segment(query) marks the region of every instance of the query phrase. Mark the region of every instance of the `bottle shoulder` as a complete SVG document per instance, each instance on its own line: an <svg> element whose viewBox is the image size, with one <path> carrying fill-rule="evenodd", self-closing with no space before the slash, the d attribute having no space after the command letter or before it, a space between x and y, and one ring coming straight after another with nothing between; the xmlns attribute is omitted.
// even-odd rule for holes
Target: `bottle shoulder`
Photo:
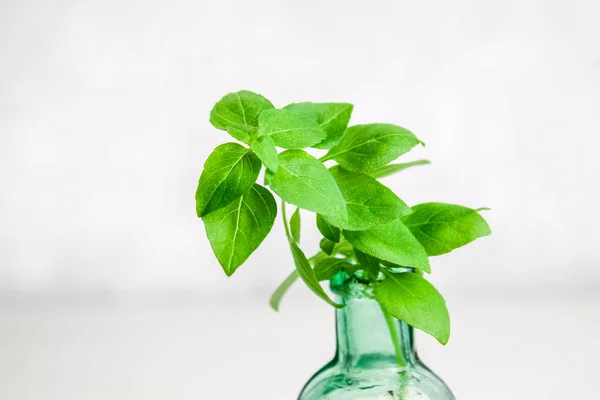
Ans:
<svg viewBox="0 0 600 400"><path fill-rule="evenodd" d="M378 368L350 367L338 364L334 361L324 367L311 378L304 388L298 400L380 400L456 400L446 384L436 375L423 364L419 362L404 368L392 366Z"/></svg>

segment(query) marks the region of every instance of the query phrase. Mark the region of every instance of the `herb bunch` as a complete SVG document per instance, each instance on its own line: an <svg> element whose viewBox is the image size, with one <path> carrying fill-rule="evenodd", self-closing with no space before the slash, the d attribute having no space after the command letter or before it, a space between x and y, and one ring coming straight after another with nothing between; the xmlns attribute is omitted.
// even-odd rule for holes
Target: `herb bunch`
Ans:
<svg viewBox="0 0 600 400"><path fill-rule="evenodd" d="M195 197L197 216L202 218L211 246L226 275L231 276L259 246L271 230L277 215L277 203L273 193L281 199L281 214L295 269L273 294L270 304L276 311L285 292L299 277L320 298L335 307L342 307L329 297L320 284L340 273L353 275L374 285L375 297L385 312L433 336L442 344L446 344L450 334L450 321L444 298L422 275L431 272L429 258L447 253L491 232L479 209L444 203L426 203L410 206L378 180L413 166L427 164L426 160L402 163L390 163L422 142L410 131L397 125L382 123L348 126L354 105L346 103L294 103L278 109L265 97L248 90L226 94L210 112L210 123L244 144L229 142L216 147L205 162ZM317 227L323 237L318 253L308 259L300 246L300 209L315 213ZM327 150L319 160L306 152L306 148ZM289 220L286 214L286 203L297 207ZM263 165L265 170L264 186L256 182Z"/></svg>

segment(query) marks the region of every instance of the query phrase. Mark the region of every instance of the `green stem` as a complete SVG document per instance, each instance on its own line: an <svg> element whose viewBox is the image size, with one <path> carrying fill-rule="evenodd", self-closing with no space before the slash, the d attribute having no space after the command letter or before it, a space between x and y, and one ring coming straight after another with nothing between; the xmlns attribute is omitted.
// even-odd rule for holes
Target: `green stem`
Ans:
<svg viewBox="0 0 600 400"><path fill-rule="evenodd" d="M329 257L327 254L321 251L318 252L318 253L309 258L308 259L308 260L312 267L313 266L322 260Z"/></svg>
<svg viewBox="0 0 600 400"><path fill-rule="evenodd" d="M406 360L404 358L403 350L400 341L399 333L397 327L396 319L385 310L380 304L381 309L387 324L395 351L397 363L399 367L403 368L407 366Z"/></svg>
<svg viewBox="0 0 600 400"><path fill-rule="evenodd" d="M290 233L289 223L287 218L286 209L286 204L284 200L282 199L281 203L283 222L285 231L288 238L292 238L291 231Z"/></svg>
<svg viewBox="0 0 600 400"><path fill-rule="evenodd" d="M283 218L283 228L285 229L285 233L288 238L292 238L292 234L290 231L290 225L287 219L287 214L285 210L285 202L282 198L281 201L281 215Z"/></svg>

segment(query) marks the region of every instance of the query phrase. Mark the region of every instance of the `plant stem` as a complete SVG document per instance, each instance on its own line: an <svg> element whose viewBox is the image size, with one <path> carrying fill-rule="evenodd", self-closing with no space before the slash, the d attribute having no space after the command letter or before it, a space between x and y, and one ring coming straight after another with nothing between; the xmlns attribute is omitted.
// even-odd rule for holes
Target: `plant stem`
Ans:
<svg viewBox="0 0 600 400"><path fill-rule="evenodd" d="M407 366L406 360L404 358L403 350L400 341L400 339L395 318L388 313L380 304L381 309L387 324L395 351L397 363L399 367L403 368Z"/></svg>
<svg viewBox="0 0 600 400"><path fill-rule="evenodd" d="M327 254L321 251L318 252L318 253L307 259L313 268L315 264L324 259L329 257Z"/></svg>
<svg viewBox="0 0 600 400"><path fill-rule="evenodd" d="M284 227L286 234L289 237L287 238L292 238L291 231L290 233L289 223L287 218L286 209L286 204L284 200L281 201L282 214Z"/></svg>

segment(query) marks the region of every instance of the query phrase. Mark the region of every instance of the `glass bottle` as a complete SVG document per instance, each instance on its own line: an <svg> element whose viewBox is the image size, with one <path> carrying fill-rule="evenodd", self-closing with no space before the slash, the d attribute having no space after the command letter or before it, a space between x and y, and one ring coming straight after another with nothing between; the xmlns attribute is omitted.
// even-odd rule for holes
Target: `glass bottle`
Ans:
<svg viewBox="0 0 600 400"><path fill-rule="evenodd" d="M297 400L357 400L361 399L402 400L456 400L447 385L420 361L414 346L413 328L383 312L378 303L373 297L372 287L355 276L349 277L341 273L331 281L331 288L338 297L338 301L347 306L336 310L337 348L334 359L314 375L305 386Z"/></svg>

